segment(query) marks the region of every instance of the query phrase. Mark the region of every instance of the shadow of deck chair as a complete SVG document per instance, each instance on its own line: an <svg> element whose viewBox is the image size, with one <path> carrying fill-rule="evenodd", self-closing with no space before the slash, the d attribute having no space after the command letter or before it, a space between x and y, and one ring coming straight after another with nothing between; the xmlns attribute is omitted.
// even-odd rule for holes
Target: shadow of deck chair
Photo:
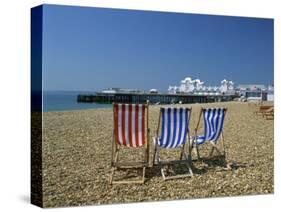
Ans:
<svg viewBox="0 0 281 212"><path fill-rule="evenodd" d="M188 148L188 155L186 152L186 141L189 140L189 122L190 118L191 110L190 108L160 108L159 118L157 131L156 135L153 139L154 145L153 164L159 164L161 169L161 173L164 180L194 176L192 171L190 162L191 162L189 155L190 155L190 145L189 147L190 142L187 142ZM164 165L174 164L177 163L186 163L188 173L179 175L171 176L166 176L165 174ZM160 160L160 151L164 149L174 149L180 147L181 151L179 160L168 161L164 161ZM160 124L162 125L161 132L161 138L159 135Z"/></svg>
<svg viewBox="0 0 281 212"><path fill-rule="evenodd" d="M201 108L201 109L198 122L194 132L194 136L192 138L192 142L191 146L192 150L196 150L197 158L199 160L200 160L199 147L200 146L207 143L211 144L212 148L210 153L209 156L210 159L213 155L215 149L220 157L221 155L225 162L226 162L226 155L224 140L223 131L223 127L226 114L227 108ZM203 115L204 127L204 134L202 135L198 135L198 129L202 115ZM219 145L219 141L221 141L222 145L222 150L220 150ZM226 163L226 166L229 170L230 166L227 162Z"/></svg>
<svg viewBox="0 0 281 212"><path fill-rule="evenodd" d="M113 103L114 125L112 145L111 168L111 174L109 180L110 184L135 183L144 183L145 179L145 170L149 163L149 138L148 115L148 104L121 104ZM142 175L140 180L114 180L114 172L119 168L123 168L127 169L136 168L142 168ZM143 156L142 161L124 161L126 162L119 161L119 154L121 151L121 147L126 149L131 148L138 149L143 152Z"/></svg>

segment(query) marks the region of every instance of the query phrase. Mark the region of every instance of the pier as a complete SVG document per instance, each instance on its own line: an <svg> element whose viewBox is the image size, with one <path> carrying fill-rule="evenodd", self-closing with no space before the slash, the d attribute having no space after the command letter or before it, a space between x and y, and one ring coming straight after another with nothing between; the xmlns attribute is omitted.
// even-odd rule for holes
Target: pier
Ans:
<svg viewBox="0 0 281 212"><path fill-rule="evenodd" d="M114 102L121 103L144 103L148 100L151 104L167 104L180 103L184 104L197 103L203 103L220 102L231 101L238 96L236 95L208 95L186 94L177 94L143 93L105 93L100 92L93 94L83 94L77 96L77 103L100 103L104 104L108 103L109 104Z"/></svg>

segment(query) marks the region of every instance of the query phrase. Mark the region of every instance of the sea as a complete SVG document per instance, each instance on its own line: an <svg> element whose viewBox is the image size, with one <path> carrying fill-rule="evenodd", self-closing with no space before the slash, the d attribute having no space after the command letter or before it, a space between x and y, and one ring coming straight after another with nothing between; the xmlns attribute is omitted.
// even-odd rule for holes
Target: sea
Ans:
<svg viewBox="0 0 281 212"><path fill-rule="evenodd" d="M80 110L90 109L105 108L110 108L113 106L110 104L90 103L79 103L77 102L77 98L78 94L94 94L93 92L75 91L44 91L43 94L43 110L44 112L55 111L59 111Z"/></svg>

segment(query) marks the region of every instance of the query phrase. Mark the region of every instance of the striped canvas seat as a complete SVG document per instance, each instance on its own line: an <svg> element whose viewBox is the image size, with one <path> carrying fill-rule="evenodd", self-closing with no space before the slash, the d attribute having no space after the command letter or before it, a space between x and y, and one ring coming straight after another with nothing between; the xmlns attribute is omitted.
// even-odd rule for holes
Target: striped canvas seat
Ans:
<svg viewBox="0 0 281 212"><path fill-rule="evenodd" d="M113 120L114 124L112 144L111 165L111 174L109 180L110 184L131 183L139 183L143 184L145 181L145 171L149 164L149 129L148 116L149 106L147 101L147 104L133 104L113 103ZM116 178L114 181L114 173L120 168L127 169L142 168L142 174L141 179L130 179L131 177L121 179L117 180ZM124 154L137 154L136 157L119 157L120 154L126 155ZM140 159L137 155L139 155L136 151L132 151L132 148L137 149L138 152L142 152Z"/></svg>
<svg viewBox="0 0 281 212"><path fill-rule="evenodd" d="M202 160L201 159L199 151L199 147L204 144L212 146L209 154L209 158L213 156L214 150L218 153L215 158L217 159L221 159L222 160L220 164L220 166L226 166L224 167L228 170L232 169L231 168L230 164L226 161L226 151L224 141L223 131L225 116L226 116L227 108L201 108L201 109L197 125L194 131L194 135L192 139L192 143L191 148L192 150L196 150L197 158L198 160ZM198 131L201 118L202 114L203 116L204 134L202 135L198 135ZM205 160L208 159L205 156Z"/></svg>
<svg viewBox="0 0 281 212"><path fill-rule="evenodd" d="M160 108L160 111L158 125L156 136L152 138L155 144L153 159L153 163L160 165L161 171L162 176L164 180L180 178L189 177L194 176L191 167L191 162L190 152L191 148L189 140L190 139L189 132L189 123L191 111L191 108L178 108L174 107L172 108ZM183 174L175 174L172 176L168 176L166 172L166 168L163 166L170 164L175 164L177 163L185 163L187 170L186 168L187 173ZM164 149L169 150L174 149L177 148L181 150L179 160L160 160L160 151ZM161 136L159 136L160 124L161 126ZM186 149L186 145L189 147ZM171 173L175 173L174 171Z"/></svg>
<svg viewBox="0 0 281 212"><path fill-rule="evenodd" d="M189 129L188 127L189 121L189 115L190 109L186 108L161 108L162 129L161 136L160 138L157 138L157 143L160 147L165 148L176 148L185 144L186 140L187 133Z"/></svg>
<svg viewBox="0 0 281 212"><path fill-rule="evenodd" d="M122 145L129 147L140 147L144 145L145 143L145 105L139 104L114 104L114 131L115 139L117 144Z"/></svg>
<svg viewBox="0 0 281 212"><path fill-rule="evenodd" d="M204 135L199 135L193 139L193 144L198 144L196 145L204 144L206 140L207 141L210 141L216 143L216 142L219 138L222 131L224 122L225 114L225 108L209 108L203 110L204 130Z"/></svg>

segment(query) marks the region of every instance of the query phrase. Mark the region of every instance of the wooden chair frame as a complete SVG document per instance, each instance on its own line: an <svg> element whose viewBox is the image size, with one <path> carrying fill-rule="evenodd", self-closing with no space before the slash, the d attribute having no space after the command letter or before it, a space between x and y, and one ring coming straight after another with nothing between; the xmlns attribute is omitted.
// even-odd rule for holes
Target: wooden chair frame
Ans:
<svg viewBox="0 0 281 212"><path fill-rule="evenodd" d="M207 141L204 143L209 143L212 147L211 151L210 152L209 157L212 157L213 155L214 150L216 150L220 157L221 155L226 161L226 150L225 145L223 131L223 127L220 133L220 140L215 143L211 141ZM199 146L201 146L197 144L197 139L195 139L195 145L192 140L191 151L192 153L192 150L196 150L197 160L201 160L201 158L199 152ZM200 111L199 119L195 129L193 138L197 138L198 134L198 130L201 118L203 113L207 108L203 108L203 106ZM219 148L219 144L221 141L223 150L221 151ZM224 113L224 119L226 116L227 108L225 108ZM229 170L230 166L227 162L227 167Z"/></svg>
<svg viewBox="0 0 281 212"><path fill-rule="evenodd" d="M161 106L159 114L158 125L156 133L156 135L153 139L154 146L153 161L153 165L160 165L161 170L161 174L164 180L183 178L187 177L191 177L193 176L193 172L191 168L191 148L189 140L190 139L189 130L187 133L187 141L181 147L177 147L177 148L181 148L181 151L179 160L167 161L161 161L160 156L160 151L165 148L160 147L157 143L156 138L159 138L159 134L161 115L161 111L162 107ZM165 171L163 166L166 165L179 163L183 163L184 162L186 164L188 173L190 174L184 174L172 176L167 176L165 175ZM192 108L187 108L190 112L189 111L188 124L190 119ZM188 146L188 155L186 152L186 143Z"/></svg>
<svg viewBox="0 0 281 212"><path fill-rule="evenodd" d="M109 183L112 184L123 184L136 183L143 184L145 181L145 173L146 169L149 165L149 142L150 138L149 119L148 121L149 113L149 106L148 101L145 105L146 115L146 138L144 146L136 148L143 149L144 153L143 161L135 162L119 162L119 152L120 154L122 148L119 147L122 145L117 144L114 132L115 129L113 129L112 149L111 160L111 173L109 179ZM114 176L115 170L116 172L118 168L125 168L129 169L134 168L142 168L142 175L140 180L114 180ZM116 104L117 103L113 103L113 115L114 113L114 104ZM134 147L128 147L124 146L124 148L130 148L132 149ZM114 117L113 119L113 127L114 125Z"/></svg>
<svg viewBox="0 0 281 212"><path fill-rule="evenodd" d="M274 106L271 107L264 111L262 113L263 118L265 118L267 120L273 120L274 118Z"/></svg>
<svg viewBox="0 0 281 212"><path fill-rule="evenodd" d="M259 114L263 115L265 113L270 109L274 107L271 105L261 105L259 106L258 106L256 111L254 111L255 114Z"/></svg>

